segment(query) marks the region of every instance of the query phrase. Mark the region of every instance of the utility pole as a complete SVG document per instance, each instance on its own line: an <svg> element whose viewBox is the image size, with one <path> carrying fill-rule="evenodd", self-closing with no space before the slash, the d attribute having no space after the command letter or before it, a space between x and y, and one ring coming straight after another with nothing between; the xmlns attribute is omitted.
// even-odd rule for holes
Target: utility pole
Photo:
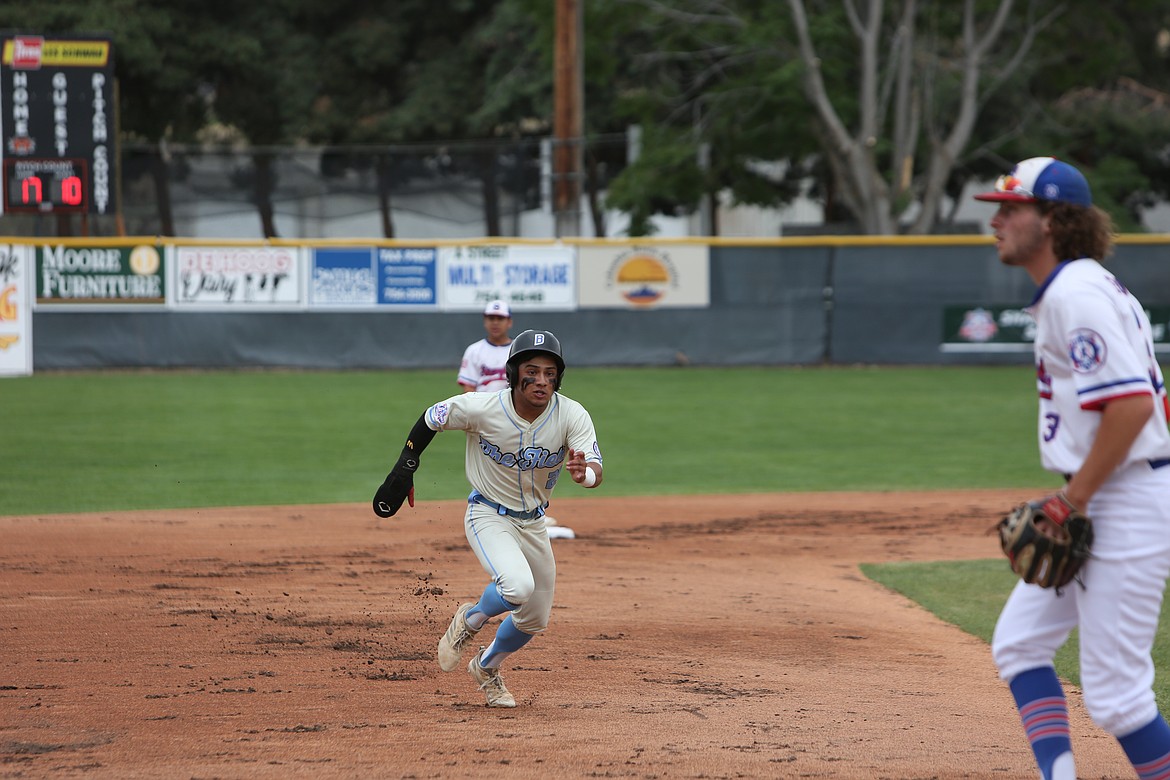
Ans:
<svg viewBox="0 0 1170 780"><path fill-rule="evenodd" d="M581 186L583 176L584 112L583 83L583 0L556 0L554 63L554 132L553 177L554 212L557 237L581 236L580 210Z"/></svg>

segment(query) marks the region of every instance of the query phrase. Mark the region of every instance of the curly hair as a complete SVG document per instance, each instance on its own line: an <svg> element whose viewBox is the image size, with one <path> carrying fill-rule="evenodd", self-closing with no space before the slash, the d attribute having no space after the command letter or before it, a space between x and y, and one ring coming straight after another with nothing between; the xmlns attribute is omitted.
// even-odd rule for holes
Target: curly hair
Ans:
<svg viewBox="0 0 1170 780"><path fill-rule="evenodd" d="M1112 253L1116 232L1111 216L1096 206L1084 207L1066 203L1040 200L1037 204L1042 215L1049 217L1054 254L1062 261L1087 257L1102 260Z"/></svg>

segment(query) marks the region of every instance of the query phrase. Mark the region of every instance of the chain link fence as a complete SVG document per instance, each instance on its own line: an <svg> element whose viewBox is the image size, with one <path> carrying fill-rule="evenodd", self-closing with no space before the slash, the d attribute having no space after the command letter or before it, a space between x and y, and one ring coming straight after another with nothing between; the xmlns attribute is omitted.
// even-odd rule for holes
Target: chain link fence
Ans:
<svg viewBox="0 0 1170 780"><path fill-rule="evenodd" d="M461 238L487 236L555 236L553 143L550 139L525 138L476 142L376 146L290 147L209 146L122 143L120 178L121 210L117 215L13 214L0 215L0 233L24 237L148 235L220 238ZM599 194L627 163L627 139L621 134L587 139L583 151L583 173L578 176L584 202L596 218L582 221L596 229L588 235L603 235Z"/></svg>

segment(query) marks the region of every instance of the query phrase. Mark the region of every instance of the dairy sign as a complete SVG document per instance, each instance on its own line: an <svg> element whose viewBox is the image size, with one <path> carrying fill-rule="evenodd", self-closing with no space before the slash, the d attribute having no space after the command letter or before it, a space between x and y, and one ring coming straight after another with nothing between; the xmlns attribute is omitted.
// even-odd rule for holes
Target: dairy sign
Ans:
<svg viewBox="0 0 1170 780"><path fill-rule="evenodd" d="M513 309L572 310L576 308L576 251L574 247L562 245L515 245L493 244L445 247L439 249L442 308L463 311L482 310L485 304L496 299L508 301Z"/></svg>
<svg viewBox="0 0 1170 780"><path fill-rule="evenodd" d="M131 245L45 245L38 248L36 263L36 299L38 307L74 305L161 305L165 303L165 271L160 247L149 244Z"/></svg>
<svg viewBox="0 0 1170 780"><path fill-rule="evenodd" d="M172 304L176 307L267 310L286 310L305 306L302 277L303 263L301 249L294 247L245 246L180 246L174 247Z"/></svg>
<svg viewBox="0 0 1170 780"><path fill-rule="evenodd" d="M26 375L32 373L32 326L31 305L32 247L0 243L0 376L11 375Z"/></svg>

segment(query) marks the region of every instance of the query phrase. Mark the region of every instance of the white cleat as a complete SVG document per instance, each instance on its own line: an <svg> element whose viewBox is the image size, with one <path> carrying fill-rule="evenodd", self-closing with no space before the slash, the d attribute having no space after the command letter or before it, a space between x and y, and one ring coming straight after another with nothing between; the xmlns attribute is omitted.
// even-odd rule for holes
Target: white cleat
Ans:
<svg viewBox="0 0 1170 780"><path fill-rule="evenodd" d="M453 670L460 664L462 653L469 641L478 633L478 629L472 629L467 622L466 615L475 604L471 602L463 604L458 608L445 633L438 643L437 657L441 669L448 672Z"/></svg>
<svg viewBox="0 0 1170 780"><path fill-rule="evenodd" d="M486 697L486 706L500 708L511 708L516 707L516 701L512 694L506 688L498 669L482 667L479 662L479 653L477 652L468 665L468 672L484 692Z"/></svg>

